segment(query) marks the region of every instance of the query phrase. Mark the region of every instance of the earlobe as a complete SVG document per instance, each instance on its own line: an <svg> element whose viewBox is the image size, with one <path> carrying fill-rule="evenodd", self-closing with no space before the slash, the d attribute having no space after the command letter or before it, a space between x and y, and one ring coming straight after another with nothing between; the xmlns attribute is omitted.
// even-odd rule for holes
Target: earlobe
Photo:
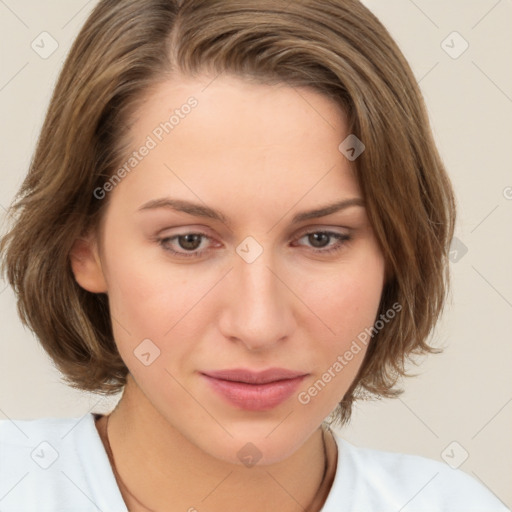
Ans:
<svg viewBox="0 0 512 512"><path fill-rule="evenodd" d="M107 293L107 287L96 244L93 237L80 238L76 239L70 252L70 262L73 273L78 284L84 289L93 293Z"/></svg>

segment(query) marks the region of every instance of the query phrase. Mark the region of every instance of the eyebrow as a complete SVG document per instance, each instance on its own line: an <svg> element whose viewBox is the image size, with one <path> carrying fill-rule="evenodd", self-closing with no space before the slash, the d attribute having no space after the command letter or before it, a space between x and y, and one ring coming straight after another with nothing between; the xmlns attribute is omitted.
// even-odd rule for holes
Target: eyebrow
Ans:
<svg viewBox="0 0 512 512"><path fill-rule="evenodd" d="M198 217L203 217L217 220L231 227L229 219L221 212L201 204L179 199L174 199L166 197L149 201L140 207L138 211L144 211L165 208L181 212ZM297 213L292 219L292 224L294 224L307 220L323 217L354 206L365 207L364 201L360 198L357 197L343 200L310 210Z"/></svg>

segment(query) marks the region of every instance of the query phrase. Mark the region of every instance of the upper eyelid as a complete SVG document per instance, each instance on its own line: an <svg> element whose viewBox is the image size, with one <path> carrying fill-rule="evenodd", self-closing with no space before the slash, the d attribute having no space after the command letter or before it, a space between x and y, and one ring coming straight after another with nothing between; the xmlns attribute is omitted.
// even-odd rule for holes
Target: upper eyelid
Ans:
<svg viewBox="0 0 512 512"><path fill-rule="evenodd" d="M214 239L215 235L210 235L211 230L206 226L201 226L197 228L188 226L178 226L176 227L168 227L158 230L156 236L161 236L164 238L169 238L176 236L190 234L201 234ZM337 229L352 230L354 227L335 225L337 226L313 225L309 225L301 228L296 228L294 232L304 234L304 233L329 232L336 232ZM180 231L166 236L160 235L169 230L176 230L175 229Z"/></svg>
<svg viewBox="0 0 512 512"><path fill-rule="evenodd" d="M298 230L298 233L293 236L300 238L308 234L317 233L321 232L326 233L340 234L342 235L348 233L336 231L336 229L340 229L351 230L347 227L343 227L339 226L335 228L327 227L320 227L310 226ZM216 238L203 230L205 229L201 228L197 230L190 229L167 235L161 235L161 232L164 232L168 229L164 229L156 235L159 239L170 239L178 237L192 234L196 234L210 239L214 239Z"/></svg>

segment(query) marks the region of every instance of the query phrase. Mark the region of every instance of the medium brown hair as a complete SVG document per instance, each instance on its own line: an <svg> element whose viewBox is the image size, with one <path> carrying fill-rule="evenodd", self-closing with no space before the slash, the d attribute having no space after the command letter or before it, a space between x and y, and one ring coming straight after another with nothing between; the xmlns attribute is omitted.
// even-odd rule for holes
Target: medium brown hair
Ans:
<svg viewBox="0 0 512 512"><path fill-rule="evenodd" d="M434 143L422 96L409 66L393 39L373 14L357 0L103 0L98 3L79 34L67 58L54 91L29 172L10 210L15 223L1 241L3 270L18 297L18 308L22 321L32 329L65 378L67 384L80 389L109 394L122 390L128 371L117 350L112 333L107 296L84 291L73 278L69 254L75 240L97 225L109 197L100 202L92 192L110 178L125 159L131 119L139 104L156 83L172 78L174 72L192 76L205 72L226 73L262 83L312 88L336 101L347 115L349 132L362 140L366 148L354 164L373 230L381 246L389 272L378 315L384 314L398 303L402 311L373 336L358 375L337 409L338 420L349 421L353 401L364 392L386 397L398 396L397 382L406 374L406 362L412 355L439 351L427 343L446 299L448 280L448 249L454 230L455 210L452 188Z"/></svg>

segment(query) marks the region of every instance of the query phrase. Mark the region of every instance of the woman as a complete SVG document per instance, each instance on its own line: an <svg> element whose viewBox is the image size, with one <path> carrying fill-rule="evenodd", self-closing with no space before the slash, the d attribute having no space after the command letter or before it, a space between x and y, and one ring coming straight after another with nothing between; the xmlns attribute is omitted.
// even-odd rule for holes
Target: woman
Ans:
<svg viewBox="0 0 512 512"><path fill-rule="evenodd" d="M84 419L48 419L0 423L2 510L166 510L278 510L283 511L506 510L499 501L468 475L426 458L354 447L329 429L326 417L347 423L353 401L365 394L390 397L399 395L396 385L409 355L436 351L426 341L443 307L447 281L447 253L456 217L451 187L432 138L422 99L409 66L385 29L367 9L355 0L207 0L103 0L98 4L76 40L58 81L30 170L14 206L15 224L2 241L5 272L19 299L20 313L71 385L83 390L124 394L110 415L87 414Z"/></svg>

